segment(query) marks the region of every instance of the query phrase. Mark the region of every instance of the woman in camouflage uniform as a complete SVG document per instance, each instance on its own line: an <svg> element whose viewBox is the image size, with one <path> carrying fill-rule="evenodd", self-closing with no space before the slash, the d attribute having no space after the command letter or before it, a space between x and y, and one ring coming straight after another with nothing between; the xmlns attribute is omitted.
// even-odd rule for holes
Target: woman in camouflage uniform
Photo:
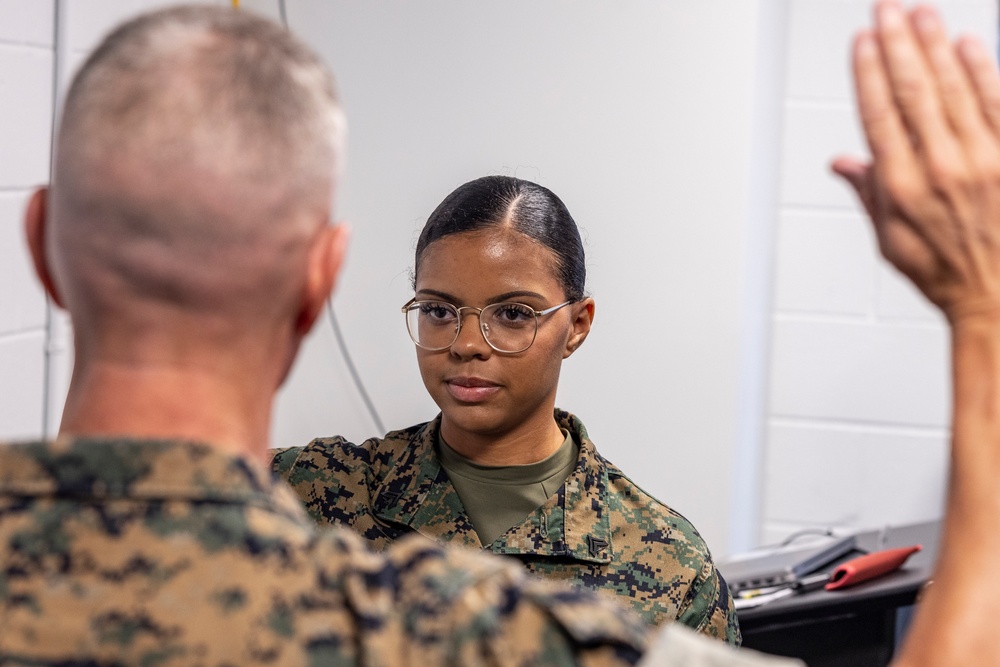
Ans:
<svg viewBox="0 0 1000 667"><path fill-rule="evenodd" d="M641 489L597 452L580 419L554 407L561 363L583 343L591 327L595 302L585 294L585 257L577 227L563 203L549 189L518 179L493 175L464 184L448 196L431 215L417 242L413 298L403 308L425 386L442 411L434 420L355 445L339 437L317 439L307 446L277 451L272 467L288 480L317 521L351 526L379 548L410 532L515 557L540 576L571 581L620 597L653 623L675 620L736 645L740 634L728 589L714 566L706 545L689 521Z"/></svg>

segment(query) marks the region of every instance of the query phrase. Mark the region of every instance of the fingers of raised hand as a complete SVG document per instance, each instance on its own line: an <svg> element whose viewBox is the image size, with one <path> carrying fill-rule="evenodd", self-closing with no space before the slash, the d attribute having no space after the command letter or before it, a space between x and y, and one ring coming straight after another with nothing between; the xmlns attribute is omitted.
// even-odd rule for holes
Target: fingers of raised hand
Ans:
<svg viewBox="0 0 1000 667"><path fill-rule="evenodd" d="M853 61L858 105L862 124L873 158L872 168L861 171L857 165L840 162L834 166L854 187L872 218L883 255L914 281L928 295L937 290L936 281L942 277L942 267L960 265L962 248L947 192L961 191L960 182L967 169L961 150L951 131L938 97L939 91L904 13L901 22L888 21L888 30L859 34L854 45Z"/></svg>
<svg viewBox="0 0 1000 667"><path fill-rule="evenodd" d="M941 19L931 7L916 7L911 14L911 21L938 86L938 94L955 139L955 144L928 148L928 174L933 185L951 197L953 213L963 218L969 225L956 231L960 234L981 234L983 229L992 227L988 211L996 210L983 199L995 196L994 191L1000 187L1000 144L997 140L996 128L1000 118L1000 82L995 63L976 40L964 40L953 46L949 41ZM969 243L970 253L976 250L975 243Z"/></svg>
<svg viewBox="0 0 1000 667"><path fill-rule="evenodd" d="M891 94L903 124L918 147L937 147L949 134L947 122L936 82L905 12L896 0L882 0L876 6L876 35Z"/></svg>
<svg viewBox="0 0 1000 667"><path fill-rule="evenodd" d="M962 37L957 44L957 52L966 73L971 83L971 87L979 102L979 107L983 117L990 127L995 136L1000 135L1000 73L995 62L987 49L979 39L974 37Z"/></svg>
<svg viewBox="0 0 1000 667"><path fill-rule="evenodd" d="M925 181L923 172L892 91L892 85L873 34L863 31L856 37L853 53L853 62L857 99L861 123L872 155L875 172L882 186L888 189L892 198L910 200L923 194Z"/></svg>
<svg viewBox="0 0 1000 667"><path fill-rule="evenodd" d="M978 92L994 101L993 116L1000 122L1000 83L992 63L987 66L978 58L965 58L976 67L981 86L969 75L969 68L949 41L944 26L935 10L925 6L914 9L908 18L897 0L881 0L876 7L877 40L883 73L906 139L901 140L898 131L885 132L884 142L871 141L877 176L888 196L922 234L935 244L944 256L959 249L953 245L961 243L984 216L981 207L984 188L1000 189L1000 144L988 124ZM866 91L859 90L859 98L866 94L884 104L885 95L878 77L872 76ZM872 58L859 51L857 59Z"/></svg>
<svg viewBox="0 0 1000 667"><path fill-rule="evenodd" d="M973 90L972 85L948 37L940 17L933 8L925 6L915 8L909 17L937 87L938 99L951 128L963 144L981 139L984 129L984 120L979 108L979 102Z"/></svg>
<svg viewBox="0 0 1000 667"><path fill-rule="evenodd" d="M897 0L877 0L875 31L859 34L854 44L853 61L859 112L872 157L872 166L841 158L833 168L851 183L871 216L882 253L948 314L959 313L965 304L1000 300L1000 75L986 50L976 40L965 40L953 48L935 11L920 6L907 15Z"/></svg>

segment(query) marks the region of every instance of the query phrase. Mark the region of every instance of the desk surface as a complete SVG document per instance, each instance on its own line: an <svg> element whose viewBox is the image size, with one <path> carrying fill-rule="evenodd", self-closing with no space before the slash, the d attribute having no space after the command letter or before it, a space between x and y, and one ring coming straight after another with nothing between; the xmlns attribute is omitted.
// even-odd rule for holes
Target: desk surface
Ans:
<svg viewBox="0 0 1000 667"><path fill-rule="evenodd" d="M940 527L939 521L895 527L883 531L875 530L858 534L856 540L858 549L868 552L922 543L923 550L913 555L901 569L871 581L838 591L817 590L808 593L781 598L760 606L738 611L738 617L744 633L768 626L807 622L817 618L856 613L860 610L895 608L912 604L920 588L930 577L936 558ZM826 568L830 572L838 563L859 555L856 551Z"/></svg>

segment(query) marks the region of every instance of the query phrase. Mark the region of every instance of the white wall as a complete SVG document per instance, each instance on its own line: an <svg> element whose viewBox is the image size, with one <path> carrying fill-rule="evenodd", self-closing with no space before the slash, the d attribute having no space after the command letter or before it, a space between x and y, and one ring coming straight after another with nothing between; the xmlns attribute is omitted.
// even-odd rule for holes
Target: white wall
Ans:
<svg viewBox="0 0 1000 667"><path fill-rule="evenodd" d="M770 543L802 528L870 526L924 520L940 516L948 464L949 386L946 331L940 318L877 253L873 235L847 187L836 180L827 169L831 156L843 152L864 153L853 110L853 95L845 49L852 32L869 22L868 2L861 0L792 0L786 75L784 131L780 147L783 161L775 265L773 317L762 539ZM995 0L946 0L940 4L952 29L975 32L995 44L997 20Z"/></svg>

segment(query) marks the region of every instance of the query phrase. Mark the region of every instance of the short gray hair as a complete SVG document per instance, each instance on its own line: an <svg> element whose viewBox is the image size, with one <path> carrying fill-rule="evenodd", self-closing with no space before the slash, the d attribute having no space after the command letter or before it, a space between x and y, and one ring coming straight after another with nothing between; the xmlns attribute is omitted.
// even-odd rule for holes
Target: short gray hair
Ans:
<svg viewBox="0 0 1000 667"><path fill-rule="evenodd" d="M67 289L76 283L94 308L113 299L105 286L110 279L140 298L171 299L179 303L204 303L206 308L236 307L235 291L276 302L273 296L260 297L263 287L288 283L286 293L294 292L283 259L330 216L344 129L331 75L318 56L283 27L245 11L204 5L177 7L144 14L116 28L84 62L67 95L55 155L52 232L47 241L56 260L56 279Z"/></svg>
<svg viewBox="0 0 1000 667"><path fill-rule="evenodd" d="M66 97L58 150L62 161L74 162L74 157L84 157L84 164L108 158L107 150L157 151L149 158L181 162L215 158L236 176L261 181L278 176L290 187L329 171L340 159L343 120L330 73L313 51L280 26L242 10L207 6L182 6L148 13L123 24L110 34L83 64ZM199 143L208 141L209 155L199 155Z"/></svg>

